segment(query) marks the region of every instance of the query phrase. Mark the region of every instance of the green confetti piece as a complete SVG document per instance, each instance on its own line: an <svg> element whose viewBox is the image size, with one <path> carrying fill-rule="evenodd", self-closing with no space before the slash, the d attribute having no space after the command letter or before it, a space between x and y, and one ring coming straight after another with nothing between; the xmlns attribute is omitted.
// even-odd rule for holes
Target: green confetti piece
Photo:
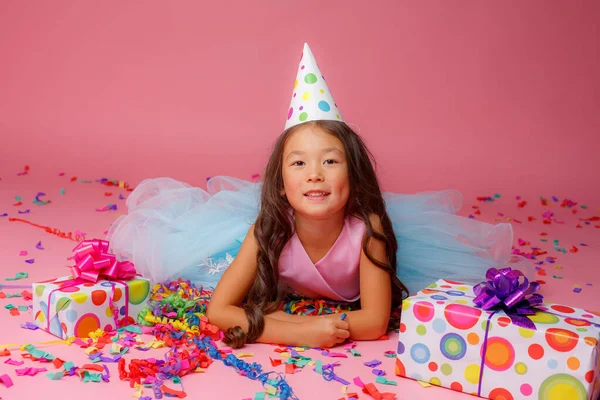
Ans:
<svg viewBox="0 0 600 400"><path fill-rule="evenodd" d="M65 194L65 189L63 188L61 188L59 192L62 196L63 195Z"/></svg>
<svg viewBox="0 0 600 400"><path fill-rule="evenodd" d="M296 364L299 368L303 368L312 360L308 359L301 359L303 360L299 360Z"/></svg>
<svg viewBox="0 0 600 400"><path fill-rule="evenodd" d="M378 376L376 379L376 382L381 384L397 386L397 382L389 380L382 376Z"/></svg>
<svg viewBox="0 0 600 400"><path fill-rule="evenodd" d="M58 372L54 373L52 372L48 372L50 373L46 374L47 377L52 380L59 380L66 374L63 372Z"/></svg>
<svg viewBox="0 0 600 400"><path fill-rule="evenodd" d="M501 198L501 195L499 193L495 193L497 194L494 194L494 198Z"/></svg>
<svg viewBox="0 0 600 400"><path fill-rule="evenodd" d="M181 382L181 380L178 376L174 376L173 379L173 383L178 384L182 383Z"/></svg>
<svg viewBox="0 0 600 400"><path fill-rule="evenodd" d="M554 246L558 246L559 244L559 240L553 240L553 242Z"/></svg>
<svg viewBox="0 0 600 400"><path fill-rule="evenodd" d="M581 205L582 210L583 209L587 209L588 207L584 205Z"/></svg>
<svg viewBox="0 0 600 400"><path fill-rule="evenodd" d="M16 307L14 305L9 303L10 304L6 304L4 307L5 309L10 310Z"/></svg>
<svg viewBox="0 0 600 400"><path fill-rule="evenodd" d="M74 367L74 363L72 362L66 362L63 364L63 368L68 371L69 371Z"/></svg>
<svg viewBox="0 0 600 400"><path fill-rule="evenodd" d="M562 276L554 275L553 274L553 278L558 279L562 279L563 277Z"/></svg>
<svg viewBox="0 0 600 400"><path fill-rule="evenodd" d="M21 201L22 199L23 198L19 195L18 195L14 198L18 201Z"/></svg>
<svg viewBox="0 0 600 400"><path fill-rule="evenodd" d="M316 360L316 372L321 375L323 374L322 365L322 360Z"/></svg>
<svg viewBox="0 0 600 400"><path fill-rule="evenodd" d="M17 272L14 278L5 278L5 280L10 281L12 281L26 278L28 277L28 273L26 272Z"/></svg>
<svg viewBox="0 0 600 400"><path fill-rule="evenodd" d="M20 305L18 306L18 310L23 312L28 311L29 307L28 309L28 306Z"/></svg>
<svg viewBox="0 0 600 400"><path fill-rule="evenodd" d="M354 349L350 349L351 354L356 357L360 357L361 355L361 353Z"/></svg>
<svg viewBox="0 0 600 400"><path fill-rule="evenodd" d="M389 358L395 358L397 357L396 353L386 353L385 356Z"/></svg>
<svg viewBox="0 0 600 400"><path fill-rule="evenodd" d="M88 371L85 371L84 378L84 383L91 382L100 382L101 380L101 374L99 373L92 373Z"/></svg>
<svg viewBox="0 0 600 400"><path fill-rule="evenodd" d="M124 328L124 329L129 332L140 334L142 334L142 331L140 327L138 326L133 325L129 325Z"/></svg>
<svg viewBox="0 0 600 400"><path fill-rule="evenodd" d="M15 293L11 294L6 294L7 298L20 298L23 296L19 293Z"/></svg>
<svg viewBox="0 0 600 400"><path fill-rule="evenodd" d="M263 392L257 392L256 394L255 392L254 400L264 400L265 398L265 393Z"/></svg>

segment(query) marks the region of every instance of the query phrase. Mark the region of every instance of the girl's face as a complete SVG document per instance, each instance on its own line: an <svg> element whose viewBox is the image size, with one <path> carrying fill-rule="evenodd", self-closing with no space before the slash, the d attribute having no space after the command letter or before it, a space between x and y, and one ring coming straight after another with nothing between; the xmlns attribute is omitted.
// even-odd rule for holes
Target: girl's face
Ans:
<svg viewBox="0 0 600 400"><path fill-rule="evenodd" d="M283 193L297 214L313 219L325 219L345 212L345 207L350 193L346 156L342 142L337 138L317 127L307 125L300 128L289 137L284 147L282 165L282 171L284 186Z"/></svg>

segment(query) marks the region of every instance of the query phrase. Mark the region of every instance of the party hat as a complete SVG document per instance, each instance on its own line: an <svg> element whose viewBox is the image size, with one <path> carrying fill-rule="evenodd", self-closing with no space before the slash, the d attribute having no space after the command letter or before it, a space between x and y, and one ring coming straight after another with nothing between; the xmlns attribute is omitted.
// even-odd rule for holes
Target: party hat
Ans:
<svg viewBox="0 0 600 400"><path fill-rule="evenodd" d="M291 127L308 121L321 120L327 120L344 121L312 53L307 43L305 43L295 83L292 97L285 126L285 130Z"/></svg>

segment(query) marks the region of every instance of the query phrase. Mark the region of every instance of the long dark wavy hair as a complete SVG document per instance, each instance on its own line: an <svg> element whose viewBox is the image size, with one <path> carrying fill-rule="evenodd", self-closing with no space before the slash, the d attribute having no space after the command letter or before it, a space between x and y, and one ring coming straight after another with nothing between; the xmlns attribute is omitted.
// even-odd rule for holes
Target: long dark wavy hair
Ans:
<svg viewBox="0 0 600 400"><path fill-rule="evenodd" d="M345 211L345 216L354 216L365 222L366 233L361 247L369 260L389 273L392 281L392 310L398 307L408 291L406 287L396 276L396 253L398 246L390 218L387 213L377 177L373 166L374 158L359 135L343 122L324 120L319 120L296 125L283 132L277 140L265 170L261 196L261 207L254 228L254 235L258 245L256 278L245 300L244 308L249 324L248 332L244 333L239 326L228 329L225 335L224 342L235 349L241 347L247 342L251 343L257 340L264 330L264 315L276 311L284 300L287 293L279 278L278 263L282 250L294 233L295 226L289 215L290 204L285 197L281 195L284 187L282 168L284 147L289 137L302 126L311 125L337 137L343 144L347 160L350 192ZM387 262L383 263L377 260L369 253L367 245L372 237L385 243ZM383 235L374 231L370 221L370 214L376 214L382 222Z"/></svg>

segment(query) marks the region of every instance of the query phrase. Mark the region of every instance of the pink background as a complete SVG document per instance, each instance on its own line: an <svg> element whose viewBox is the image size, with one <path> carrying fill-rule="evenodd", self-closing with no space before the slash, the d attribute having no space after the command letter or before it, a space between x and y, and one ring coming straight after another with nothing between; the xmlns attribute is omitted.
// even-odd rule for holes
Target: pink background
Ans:
<svg viewBox="0 0 600 400"><path fill-rule="evenodd" d="M377 158L384 189L399 192L456 188L466 193L465 216L478 205L482 213L475 218L498 223L514 217L515 237L531 241L523 250L538 246L559 259L556 265L545 264L546 300L600 310L597 289L600 282L600 230L580 219L599 215L600 52L599 1L421 1L417 2L315 1L160 2L156 1L0 1L0 212L66 231L83 230L90 238L101 237L116 216L127 211L117 195L125 191L96 184L70 183L70 177L122 179L134 185L146 177L171 176L203 187L206 176L225 174L249 179L263 170L273 141L283 128L303 43L308 41L346 120L357 125ZM14 283L25 284L65 275L74 243L48 234L41 229L0 217L0 280L26 270L30 277ZM0 398L63 398L67 392L84 393L87 399L123 398L134 393L111 366L111 384L84 384L75 378L54 382L44 377L19 377L0 359L0 375L9 373L16 385L8 390L0 384ZM391 332L389 341L361 342L357 347L364 357L345 360L336 372L348 380L356 376L375 380L363 363L376 357L398 387L381 387L405 399L469 399L473 397L438 388L423 389L414 381L393 376L393 360L382 356L385 350L395 350L398 335ZM252 396L261 386L216 363L206 373L184 378L185 388L192 397L200 393L235 399ZM1 307L0 345L41 342L54 339L43 331L24 331L19 324L32 320L29 312L13 318ZM315 394L332 399L341 397L341 385L328 382L309 370L286 377L301 399ZM35 346L79 365L88 360L81 349L61 345ZM253 345L244 350L257 352L254 360L268 367L271 346ZM127 358L162 357L166 349L149 352L132 351ZM565 197L590 206L573 210L558 206ZM38 207L30 202L42 190L53 204ZM562 223L543 225L541 214L550 209ZM479 203L474 196L504 194L499 201ZM542 207L536 197L556 195L561 200ZM556 240L567 249L577 245L579 252L563 254L551 244ZM96 212L109 202L119 204L118 212ZM522 195L530 205L518 209L514 195ZM31 302L10 298L0 304L27 305ZM32 166L29 175L17 176L26 163ZM13 207L16 194L23 197L23 207ZM548 232L548 242L541 242L541 231ZM12 358L20 361L20 351L13 349ZM31 216L16 213L31 207ZM25 366L43 367L28 360ZM34 246L43 240L43 252ZM31 256L36 264L24 263Z"/></svg>
<svg viewBox="0 0 600 400"><path fill-rule="evenodd" d="M479 1L375 2L356 1L326 2L309 0L301 2L191 2L122 1L0 2L0 130L1 138L0 177L24 164L62 169L76 165L80 175L126 180L133 184L146 177L170 176L202 186L207 176L224 174L247 178L263 170L272 143L283 128L303 42L308 42L347 121L357 124L379 162L384 190L403 192L457 187L468 195L488 195L498 192L567 197L589 202L600 199L598 148L600 125L600 58L599 33L600 3L593 1L562 2L534 1L483 2Z"/></svg>

